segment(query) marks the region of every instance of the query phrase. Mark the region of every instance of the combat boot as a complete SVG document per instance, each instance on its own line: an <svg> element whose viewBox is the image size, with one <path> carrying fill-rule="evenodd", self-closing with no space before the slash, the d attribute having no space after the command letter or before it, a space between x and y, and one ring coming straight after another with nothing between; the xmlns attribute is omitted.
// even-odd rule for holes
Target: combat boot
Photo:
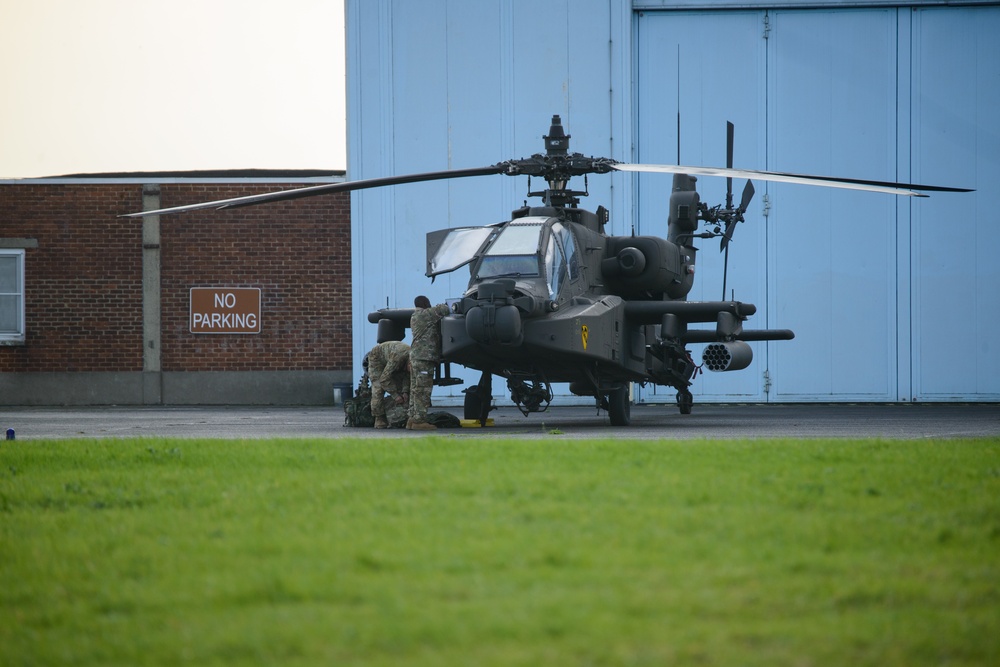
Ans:
<svg viewBox="0 0 1000 667"><path fill-rule="evenodd" d="M385 416L376 417L374 428L379 429L386 429L390 426Z"/></svg>
<svg viewBox="0 0 1000 667"><path fill-rule="evenodd" d="M410 427L410 431L436 431L438 427L433 424L429 424L426 422L414 422Z"/></svg>
<svg viewBox="0 0 1000 667"><path fill-rule="evenodd" d="M437 430L437 426L426 422L416 422L411 419L408 423L407 428L411 430Z"/></svg>

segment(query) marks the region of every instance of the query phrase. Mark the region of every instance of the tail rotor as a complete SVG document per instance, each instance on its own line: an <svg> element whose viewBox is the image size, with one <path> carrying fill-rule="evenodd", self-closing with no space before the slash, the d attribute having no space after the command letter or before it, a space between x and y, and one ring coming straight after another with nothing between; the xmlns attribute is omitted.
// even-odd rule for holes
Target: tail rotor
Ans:
<svg viewBox="0 0 1000 667"><path fill-rule="evenodd" d="M755 190L752 181L748 180L743 191L739 208L733 209L733 177L727 177L727 188L725 209L718 214L719 220L725 222L725 229L720 242L720 252L724 252L723 294L722 299L726 299L729 245L734 233L737 223L744 221L744 215L753 197ZM734 138L734 124L727 121L727 156L726 169L733 169Z"/></svg>

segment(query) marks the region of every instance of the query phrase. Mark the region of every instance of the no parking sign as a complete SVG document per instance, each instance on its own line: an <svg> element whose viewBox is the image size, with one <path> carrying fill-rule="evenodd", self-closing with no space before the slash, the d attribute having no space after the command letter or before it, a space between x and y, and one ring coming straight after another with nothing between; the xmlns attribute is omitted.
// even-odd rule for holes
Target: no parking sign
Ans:
<svg viewBox="0 0 1000 667"><path fill-rule="evenodd" d="M259 334L261 330L261 290L257 288L194 287L190 291L190 332L196 334Z"/></svg>

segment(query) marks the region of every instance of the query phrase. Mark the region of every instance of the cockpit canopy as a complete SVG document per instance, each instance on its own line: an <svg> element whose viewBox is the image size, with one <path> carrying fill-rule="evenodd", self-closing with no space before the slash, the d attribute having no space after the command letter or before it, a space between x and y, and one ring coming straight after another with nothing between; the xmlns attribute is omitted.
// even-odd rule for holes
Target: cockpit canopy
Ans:
<svg viewBox="0 0 1000 667"><path fill-rule="evenodd" d="M496 226L480 226L439 230L427 234L427 268L425 276L432 277L453 271L473 261L479 250L489 239L497 234L498 230Z"/></svg>
<svg viewBox="0 0 1000 667"><path fill-rule="evenodd" d="M470 266L470 288L482 281L498 278L508 278L534 280L543 279L550 299L556 299L563 284L576 279L580 272L576 240L571 230L558 218L531 216L489 227L466 227L435 231L427 235L427 276L432 277L449 272L466 265Z"/></svg>

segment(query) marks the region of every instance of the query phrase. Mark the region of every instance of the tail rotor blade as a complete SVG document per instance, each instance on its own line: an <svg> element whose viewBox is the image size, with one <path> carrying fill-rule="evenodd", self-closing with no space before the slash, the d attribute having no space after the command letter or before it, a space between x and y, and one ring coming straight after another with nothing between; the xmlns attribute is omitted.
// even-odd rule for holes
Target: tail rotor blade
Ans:
<svg viewBox="0 0 1000 667"><path fill-rule="evenodd" d="M742 194L741 204L734 217L728 222L720 243L720 252L726 250L733 236L737 223L743 220L743 215L746 211L755 193L755 189L751 181L748 180Z"/></svg>
<svg viewBox="0 0 1000 667"><path fill-rule="evenodd" d="M741 203L739 209L741 213L745 213L755 193L755 189L752 183L752 181L748 180L743 191Z"/></svg>
<svg viewBox="0 0 1000 667"><path fill-rule="evenodd" d="M736 225L738 221L734 219L728 222L720 243L720 252L727 250L729 243L731 240L735 230Z"/></svg>
<svg viewBox="0 0 1000 667"><path fill-rule="evenodd" d="M733 169L734 145L734 124L727 121L727 154L726 169ZM732 201L733 187L732 178L730 175L727 179L727 192L726 207L732 209Z"/></svg>

